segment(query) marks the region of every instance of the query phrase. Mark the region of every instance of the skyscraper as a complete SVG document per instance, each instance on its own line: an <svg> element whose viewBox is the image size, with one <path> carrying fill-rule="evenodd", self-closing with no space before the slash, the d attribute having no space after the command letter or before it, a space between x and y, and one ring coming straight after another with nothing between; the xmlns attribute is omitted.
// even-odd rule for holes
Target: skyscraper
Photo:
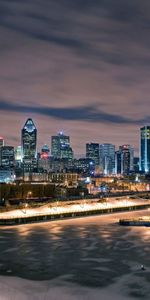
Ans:
<svg viewBox="0 0 150 300"><path fill-rule="evenodd" d="M106 175L111 174L115 172L115 146L113 144L105 143L104 144L100 144L100 165L102 172Z"/></svg>
<svg viewBox="0 0 150 300"><path fill-rule="evenodd" d="M4 146L4 141L3 137L0 137L0 147Z"/></svg>
<svg viewBox="0 0 150 300"><path fill-rule="evenodd" d="M90 176L94 174L95 170L95 165L94 161L88 158L82 158L78 159L75 159L73 163L74 165L74 171L78 173L83 174L85 176Z"/></svg>
<svg viewBox="0 0 150 300"><path fill-rule="evenodd" d="M37 142L37 130L32 120L32 119L28 118L22 130L22 160L25 161L31 161L35 159L36 159L36 155L37 151L36 152Z"/></svg>
<svg viewBox="0 0 150 300"><path fill-rule="evenodd" d="M44 145L43 146L41 150L40 157L42 159L48 159L50 151L48 146L46 144Z"/></svg>
<svg viewBox="0 0 150 300"><path fill-rule="evenodd" d="M68 159L72 159L73 157L73 152L71 147L70 146L70 137L63 134L63 132L59 132L57 136L52 136L51 139L51 153L54 158L61 159L67 158Z"/></svg>
<svg viewBox="0 0 150 300"><path fill-rule="evenodd" d="M21 162L22 154L21 146L17 146L15 149L15 161L16 161L19 162L17 161Z"/></svg>
<svg viewBox="0 0 150 300"><path fill-rule="evenodd" d="M140 171L142 171L146 173L150 172L150 126L145 126L140 129Z"/></svg>
<svg viewBox="0 0 150 300"><path fill-rule="evenodd" d="M86 146L86 158L93 160L95 164L95 167L99 167L99 144L97 143L87 143Z"/></svg>
<svg viewBox="0 0 150 300"><path fill-rule="evenodd" d="M22 158L23 176L27 173L32 174L37 168L37 130L32 120L32 119L28 118L22 130L22 138L21 136L22 142Z"/></svg>
<svg viewBox="0 0 150 300"><path fill-rule="evenodd" d="M0 166L5 169L14 169L15 163L14 148L15 147L9 146L3 146L1 147L0 148Z"/></svg>
<svg viewBox="0 0 150 300"><path fill-rule="evenodd" d="M134 157L134 162L133 160L134 167L134 171L135 173L139 173L139 157Z"/></svg>
<svg viewBox="0 0 150 300"><path fill-rule="evenodd" d="M127 175L132 171L134 170L133 161L134 157L134 153L133 148L129 145L123 145L119 147L119 150L121 154L121 174Z"/></svg>
<svg viewBox="0 0 150 300"><path fill-rule="evenodd" d="M115 152L115 174L121 174L121 150L119 150Z"/></svg>

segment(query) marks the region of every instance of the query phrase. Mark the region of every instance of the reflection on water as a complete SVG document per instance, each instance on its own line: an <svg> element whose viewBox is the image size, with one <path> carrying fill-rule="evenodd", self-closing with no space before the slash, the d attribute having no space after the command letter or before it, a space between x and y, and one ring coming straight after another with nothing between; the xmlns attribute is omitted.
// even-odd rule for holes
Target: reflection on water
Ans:
<svg viewBox="0 0 150 300"><path fill-rule="evenodd" d="M149 256L150 244L149 236L150 234L150 228L141 227L143 228L120 227L116 223L121 214L117 215L94 217L45 223L18 226L10 228L1 228L0 245L0 275L8 275L8 269L12 275L35 280L45 280L52 279L65 275L66 280L83 285L95 287L101 287L109 285L122 276L129 274L134 266L133 272L137 272L137 276L144 276L145 280L149 281L150 277L149 267L150 268ZM147 266L147 273L138 273L141 263ZM137 212L136 215L141 215L146 213L141 212ZM123 216L130 216L134 213L127 213Z"/></svg>

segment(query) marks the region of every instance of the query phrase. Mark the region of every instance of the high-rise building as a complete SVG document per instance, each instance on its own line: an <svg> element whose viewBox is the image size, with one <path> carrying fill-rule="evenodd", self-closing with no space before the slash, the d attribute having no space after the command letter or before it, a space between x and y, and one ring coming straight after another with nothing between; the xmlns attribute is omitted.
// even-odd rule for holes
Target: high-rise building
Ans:
<svg viewBox="0 0 150 300"><path fill-rule="evenodd" d="M70 146L62 145L61 148L61 152L60 150L61 154L61 159L67 159L72 160L73 158L73 151L71 147Z"/></svg>
<svg viewBox="0 0 150 300"><path fill-rule="evenodd" d="M51 139L51 153L54 158L58 159L62 159L66 158L69 159L73 159L73 152L71 147L70 146L70 137L63 134L63 132L59 132L57 136L52 136Z"/></svg>
<svg viewBox="0 0 150 300"><path fill-rule="evenodd" d="M107 175L111 174L115 172L115 146L113 144L105 143L104 144L100 144L100 167L102 172L106 175Z"/></svg>
<svg viewBox="0 0 150 300"><path fill-rule="evenodd" d="M45 144L42 148L41 150L40 157L42 159L48 159L50 152L49 147Z"/></svg>
<svg viewBox="0 0 150 300"><path fill-rule="evenodd" d="M37 130L32 120L32 119L28 118L22 130L22 157L23 161L31 161L35 159L36 159L36 155L37 153L36 149L37 145Z"/></svg>
<svg viewBox="0 0 150 300"><path fill-rule="evenodd" d="M21 146L17 146L15 149L15 161L20 162L21 162L22 154L22 150Z"/></svg>
<svg viewBox="0 0 150 300"><path fill-rule="evenodd" d="M121 154L121 174L127 175L134 170L134 166L133 162L134 156L134 152L133 148L129 145L123 145L119 147L119 150Z"/></svg>
<svg viewBox="0 0 150 300"><path fill-rule="evenodd" d="M139 157L134 157L134 162L133 160L134 167L134 171L135 173L139 173Z"/></svg>
<svg viewBox="0 0 150 300"><path fill-rule="evenodd" d="M15 170L16 178L18 179L22 179L22 150L21 146L17 146L15 149Z"/></svg>
<svg viewBox="0 0 150 300"><path fill-rule="evenodd" d="M4 146L4 141L3 137L0 137L0 147Z"/></svg>
<svg viewBox="0 0 150 300"><path fill-rule="evenodd" d="M145 126L140 129L140 171L147 173L150 172L150 126Z"/></svg>
<svg viewBox="0 0 150 300"><path fill-rule="evenodd" d="M81 158L79 159L74 159L73 163L74 165L74 171L81 174L88 176L90 176L94 174L95 169L95 165L94 161L88 158Z"/></svg>
<svg viewBox="0 0 150 300"><path fill-rule="evenodd" d="M95 168L98 167L99 167L99 162L100 164L99 157L99 144L97 143L87 143L86 146L86 158L93 160L95 164Z"/></svg>
<svg viewBox="0 0 150 300"><path fill-rule="evenodd" d="M119 150L115 152L115 174L121 174L121 151Z"/></svg>
<svg viewBox="0 0 150 300"><path fill-rule="evenodd" d="M37 130L32 120L32 119L28 118L22 130L22 137L21 135L22 143L22 156L23 170L23 174L28 173L32 174L31 173L36 170L37 166Z"/></svg>
<svg viewBox="0 0 150 300"><path fill-rule="evenodd" d="M50 154L49 156L50 152L49 148L46 144L44 145L43 146L40 153L38 153L38 171L41 170L39 171L49 172L50 170Z"/></svg>
<svg viewBox="0 0 150 300"><path fill-rule="evenodd" d="M10 146L3 146L1 147L0 148L0 166L5 169L14 169L15 163L14 151L14 147Z"/></svg>

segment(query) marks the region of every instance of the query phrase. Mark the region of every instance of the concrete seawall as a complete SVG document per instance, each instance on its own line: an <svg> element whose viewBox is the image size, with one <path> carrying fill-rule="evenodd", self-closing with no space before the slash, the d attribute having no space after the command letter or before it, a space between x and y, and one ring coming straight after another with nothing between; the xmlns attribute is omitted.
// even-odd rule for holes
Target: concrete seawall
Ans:
<svg viewBox="0 0 150 300"><path fill-rule="evenodd" d="M21 217L13 217L1 218L0 216L0 225L3 226L8 226L17 225L34 223L50 221L58 220L68 218L72 218L88 216L97 215L114 213L121 212L130 211L147 209L150 208L150 204L139 204L141 205L136 205L124 207L105 208L103 209L94 210L82 211L72 212L48 214L37 214L30 216L25 215Z"/></svg>

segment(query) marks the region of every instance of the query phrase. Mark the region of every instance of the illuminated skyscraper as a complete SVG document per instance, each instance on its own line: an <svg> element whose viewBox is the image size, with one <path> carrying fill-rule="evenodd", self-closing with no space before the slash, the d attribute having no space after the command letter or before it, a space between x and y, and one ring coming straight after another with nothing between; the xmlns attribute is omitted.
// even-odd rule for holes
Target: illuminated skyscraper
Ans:
<svg viewBox="0 0 150 300"><path fill-rule="evenodd" d="M21 162L21 155L22 153L21 146L17 146L15 150L15 161L17 161Z"/></svg>
<svg viewBox="0 0 150 300"><path fill-rule="evenodd" d="M115 174L121 174L121 151L119 148L119 150L115 152Z"/></svg>
<svg viewBox="0 0 150 300"><path fill-rule="evenodd" d="M4 146L4 141L3 137L0 137L0 147Z"/></svg>
<svg viewBox="0 0 150 300"><path fill-rule="evenodd" d="M105 143L104 144L100 144L100 167L102 171L105 175L111 174L115 172L115 146L113 144Z"/></svg>
<svg viewBox="0 0 150 300"><path fill-rule="evenodd" d="M37 167L37 130L32 120L33 119L27 119L27 120L22 130L22 160L23 176L27 173L31 174L36 171Z"/></svg>
<svg viewBox="0 0 150 300"><path fill-rule="evenodd" d="M51 141L51 153L54 158L65 159L63 158L72 159L73 157L73 152L71 147L70 146L70 137L63 134L63 132L59 132L57 136L52 136Z"/></svg>
<svg viewBox="0 0 150 300"><path fill-rule="evenodd" d="M145 126L140 129L140 171L142 171L146 173L150 172L150 126Z"/></svg>
<svg viewBox="0 0 150 300"><path fill-rule="evenodd" d="M50 152L49 148L46 144L42 147L40 155L41 160L42 159L48 159L49 158L49 154Z"/></svg>
<svg viewBox="0 0 150 300"><path fill-rule="evenodd" d="M4 146L0 147L0 166L4 168L5 169L13 169L15 164L14 149L14 147L10 146Z"/></svg>
<svg viewBox="0 0 150 300"><path fill-rule="evenodd" d="M128 175L132 170L133 172L134 167L133 166L134 152L133 148L129 145L123 145L119 147L119 149L121 153L121 174L123 174Z"/></svg>
<svg viewBox="0 0 150 300"><path fill-rule="evenodd" d="M37 130L32 120L33 119L27 119L27 120L22 130L22 157L23 161L31 161L35 159L36 159L36 155L37 151L36 152L37 142Z"/></svg>
<svg viewBox="0 0 150 300"><path fill-rule="evenodd" d="M95 164L95 167L99 167L99 144L97 143L87 143L86 146L86 158L93 160Z"/></svg>

